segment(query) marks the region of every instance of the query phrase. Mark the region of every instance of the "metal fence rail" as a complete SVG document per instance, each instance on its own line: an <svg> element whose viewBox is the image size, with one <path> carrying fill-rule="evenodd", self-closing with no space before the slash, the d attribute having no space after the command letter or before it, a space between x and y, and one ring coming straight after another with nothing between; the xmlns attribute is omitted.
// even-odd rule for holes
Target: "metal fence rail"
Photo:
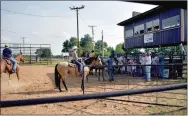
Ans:
<svg viewBox="0 0 188 116"><path fill-rule="evenodd" d="M43 56L39 53L36 53L36 52L41 50L44 49L49 49L51 52L51 44L30 44L14 43L2 43L0 44L1 46L1 52L2 54L2 50L6 47L3 46L6 44L8 44L9 48L11 48L13 55L20 54L21 51L25 58L25 60L24 64L30 64L37 63L42 64L46 63L44 64L52 63L51 58L52 57L51 54L46 56L41 57Z"/></svg>
<svg viewBox="0 0 188 116"><path fill-rule="evenodd" d="M102 98L113 97L129 95L133 95L147 93L158 92L170 90L182 89L186 89L187 88L187 84L185 83L181 84L178 84L168 85L156 87L147 88L132 90L127 90L112 92L97 93L93 94L78 95L72 96L57 97L39 98L32 99L14 100L2 101L0 102L1 106L1 108L17 106L21 106L32 105L40 104L53 103L62 102L75 101L82 100L97 99Z"/></svg>

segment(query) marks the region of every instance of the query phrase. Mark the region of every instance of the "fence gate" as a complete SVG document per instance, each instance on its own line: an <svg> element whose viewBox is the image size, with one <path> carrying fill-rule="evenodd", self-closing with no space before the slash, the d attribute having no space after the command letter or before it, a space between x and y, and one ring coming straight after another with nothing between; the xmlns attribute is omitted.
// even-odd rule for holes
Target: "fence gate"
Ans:
<svg viewBox="0 0 188 116"><path fill-rule="evenodd" d="M25 59L24 65L25 64L47 64L52 63L51 56L52 58L51 49L51 44L30 44L14 43L1 43L1 54L4 48L5 48L5 44L8 44L9 48L11 48L13 56L15 57L15 55L22 53L24 55Z"/></svg>

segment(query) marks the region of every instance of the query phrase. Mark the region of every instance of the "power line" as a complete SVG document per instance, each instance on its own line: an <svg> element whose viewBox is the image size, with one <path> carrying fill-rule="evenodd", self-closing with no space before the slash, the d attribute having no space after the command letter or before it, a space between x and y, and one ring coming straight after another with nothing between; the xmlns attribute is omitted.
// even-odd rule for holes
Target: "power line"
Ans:
<svg viewBox="0 0 188 116"><path fill-rule="evenodd" d="M65 18L67 16L45 16L33 14L27 13L23 13L9 10L5 9L0 9L3 11L4 11L16 14L25 15L29 16L42 17L55 18Z"/></svg>

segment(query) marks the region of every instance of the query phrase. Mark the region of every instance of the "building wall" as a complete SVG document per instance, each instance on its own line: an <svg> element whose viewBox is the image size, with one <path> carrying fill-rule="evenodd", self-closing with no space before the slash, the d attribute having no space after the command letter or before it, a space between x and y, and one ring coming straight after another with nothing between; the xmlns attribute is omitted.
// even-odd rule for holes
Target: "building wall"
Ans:
<svg viewBox="0 0 188 116"><path fill-rule="evenodd" d="M141 24L145 24L145 33L146 31L146 22L153 21L151 20L159 19L160 21L160 30L158 31L152 32L153 34L153 42L151 43L144 43L144 35L137 35L132 37L126 38L125 36L125 48L143 47L150 46L157 46L162 45L173 44L180 43L181 41L181 34L180 25L179 27L175 27L170 29L167 29L163 30L162 27L162 20L173 16L180 15L180 9L178 8L173 8L175 9L171 9L161 12L160 12L151 16L149 16L143 20L139 20L135 22L131 23L133 24L126 25L124 30L127 30L133 28L134 30L134 26L140 25ZM187 25L187 18L185 21ZM185 26L185 31L187 27L187 26ZM186 35L184 36L187 37ZM188 33L184 33L186 34Z"/></svg>

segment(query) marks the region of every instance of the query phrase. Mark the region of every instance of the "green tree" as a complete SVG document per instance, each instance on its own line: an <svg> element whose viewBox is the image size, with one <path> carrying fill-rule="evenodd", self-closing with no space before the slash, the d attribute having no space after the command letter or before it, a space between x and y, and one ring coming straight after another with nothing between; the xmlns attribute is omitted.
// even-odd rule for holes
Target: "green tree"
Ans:
<svg viewBox="0 0 188 116"><path fill-rule="evenodd" d="M67 51L73 47L73 46L77 46L78 41L79 40L74 37L71 37L70 40L67 40L63 42L63 47L62 52L69 52Z"/></svg>
<svg viewBox="0 0 188 116"><path fill-rule="evenodd" d="M85 36L81 38L80 45L82 47L82 51L92 50L92 38L89 34L85 34L87 35L83 35ZM80 53L82 53L81 51Z"/></svg>
<svg viewBox="0 0 188 116"><path fill-rule="evenodd" d="M72 37L70 38L70 42L71 46L70 44L71 47L79 45L78 44L78 39L76 37Z"/></svg>
<svg viewBox="0 0 188 116"><path fill-rule="evenodd" d="M102 40L98 40L95 44L95 49L102 50ZM108 44L105 42L103 42L104 48L106 48L107 50Z"/></svg>
<svg viewBox="0 0 188 116"><path fill-rule="evenodd" d="M119 53L122 54L126 52L123 50L123 43L119 43L121 44L116 45L115 51L117 52L115 53Z"/></svg>
<svg viewBox="0 0 188 116"><path fill-rule="evenodd" d="M108 48L107 46L107 51L110 52L114 50L114 48L110 46Z"/></svg>

